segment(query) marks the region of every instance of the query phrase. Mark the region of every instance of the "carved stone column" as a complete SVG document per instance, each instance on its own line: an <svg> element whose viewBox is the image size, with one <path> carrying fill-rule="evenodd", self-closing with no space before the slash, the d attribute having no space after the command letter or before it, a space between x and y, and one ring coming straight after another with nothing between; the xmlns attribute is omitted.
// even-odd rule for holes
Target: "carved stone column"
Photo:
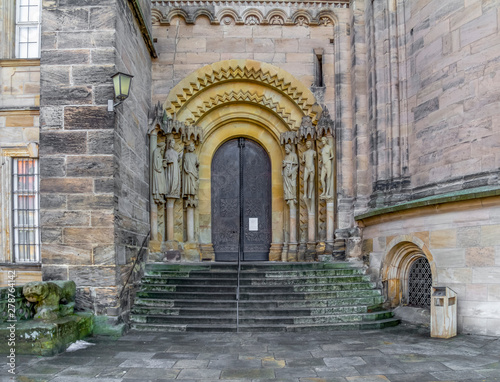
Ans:
<svg viewBox="0 0 500 382"><path fill-rule="evenodd" d="M152 196L150 199L150 211L151 237L151 241L158 241L158 210L157 205ZM150 136L150 164L151 162L150 169L150 176L151 182L153 182L154 176L153 156L155 151L157 147L157 134L153 132Z"/></svg>

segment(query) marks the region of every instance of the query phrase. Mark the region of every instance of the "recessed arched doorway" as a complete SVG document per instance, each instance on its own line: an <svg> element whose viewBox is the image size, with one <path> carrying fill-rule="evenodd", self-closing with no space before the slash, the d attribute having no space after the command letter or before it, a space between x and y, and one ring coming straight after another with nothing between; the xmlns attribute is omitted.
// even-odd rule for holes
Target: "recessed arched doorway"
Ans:
<svg viewBox="0 0 500 382"><path fill-rule="evenodd" d="M271 189L271 165L269 157L265 149L256 142L247 138L240 137L227 141L218 148L213 157L211 167L211 186L212 240L216 261L238 261L238 255L241 261L261 261L269 259L269 252L272 238L271 209L272 194Z"/></svg>

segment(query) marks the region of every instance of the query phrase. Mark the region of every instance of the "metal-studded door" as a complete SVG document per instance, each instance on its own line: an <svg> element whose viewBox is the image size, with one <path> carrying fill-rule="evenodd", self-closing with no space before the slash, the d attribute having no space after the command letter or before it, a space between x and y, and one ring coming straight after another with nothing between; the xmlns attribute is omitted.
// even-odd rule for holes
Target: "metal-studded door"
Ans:
<svg viewBox="0 0 500 382"><path fill-rule="evenodd" d="M212 161L211 173L212 225L212 240L214 247L216 261L237 261L239 256L241 261L259 261L268 260L271 238L271 169L269 157L265 150L257 143L251 140L243 138L237 138L224 143L216 152Z"/></svg>

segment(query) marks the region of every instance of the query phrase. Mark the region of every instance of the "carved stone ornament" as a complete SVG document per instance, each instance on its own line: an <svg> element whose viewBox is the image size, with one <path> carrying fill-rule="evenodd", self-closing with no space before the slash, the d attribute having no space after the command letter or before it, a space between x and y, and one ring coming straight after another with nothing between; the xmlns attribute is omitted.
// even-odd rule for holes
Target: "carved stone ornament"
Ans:
<svg viewBox="0 0 500 382"><path fill-rule="evenodd" d="M25 284L23 288L23 294L28 301L35 304L35 319L40 319L46 321L51 321L63 316L73 314L76 289L75 281L56 281L44 282L36 281Z"/></svg>
<svg viewBox="0 0 500 382"><path fill-rule="evenodd" d="M286 144L285 149L286 155L282 163L282 170L284 190L284 199L287 201L296 201L297 187L298 160L297 154L293 150L291 144Z"/></svg>
<svg viewBox="0 0 500 382"><path fill-rule="evenodd" d="M319 198L326 199L330 199L333 195L332 188L333 178L332 180L333 171L333 167L334 151L332 147L329 143L327 137L323 137L321 140L323 144L323 147L321 151L322 165L320 177L321 184L323 191Z"/></svg>
<svg viewBox="0 0 500 382"><path fill-rule="evenodd" d="M332 25L332 20L328 17L325 16L320 18L320 24L326 26L330 25L331 23Z"/></svg>
<svg viewBox="0 0 500 382"><path fill-rule="evenodd" d="M260 22L257 16L253 15L251 15L247 17L245 21L245 24L250 25L256 25L260 24Z"/></svg>
<svg viewBox="0 0 500 382"><path fill-rule="evenodd" d="M298 16L296 20L296 24L298 24L300 26L305 26L309 25L309 23L308 19L304 16Z"/></svg>
<svg viewBox="0 0 500 382"><path fill-rule="evenodd" d="M314 198L315 190L315 168L316 152L312 148L312 141L308 140L306 143L306 150L303 155L301 162L304 166L303 177L304 189L304 193L303 197L310 200Z"/></svg>
<svg viewBox="0 0 500 382"><path fill-rule="evenodd" d="M274 15L276 16L272 16L269 23L272 25L283 25L284 23L284 21L282 17L278 15Z"/></svg>
<svg viewBox="0 0 500 382"><path fill-rule="evenodd" d="M316 129L313 124L310 116L306 115L302 119L301 125L299 129L299 137L302 139L309 139L307 138L315 139L316 137Z"/></svg>
<svg viewBox="0 0 500 382"><path fill-rule="evenodd" d="M179 198L180 196L181 177L180 174L180 163L183 155L175 150L175 140L171 137L168 141L168 148L165 153L163 163L165 167L167 191L166 198Z"/></svg>

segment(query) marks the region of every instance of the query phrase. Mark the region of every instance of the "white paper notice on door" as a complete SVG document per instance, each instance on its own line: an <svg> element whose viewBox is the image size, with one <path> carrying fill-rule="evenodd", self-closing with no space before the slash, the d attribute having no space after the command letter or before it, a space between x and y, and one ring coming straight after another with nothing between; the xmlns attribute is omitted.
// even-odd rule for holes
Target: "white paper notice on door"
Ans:
<svg viewBox="0 0 500 382"><path fill-rule="evenodd" d="M258 218L249 218L249 231L258 231Z"/></svg>

